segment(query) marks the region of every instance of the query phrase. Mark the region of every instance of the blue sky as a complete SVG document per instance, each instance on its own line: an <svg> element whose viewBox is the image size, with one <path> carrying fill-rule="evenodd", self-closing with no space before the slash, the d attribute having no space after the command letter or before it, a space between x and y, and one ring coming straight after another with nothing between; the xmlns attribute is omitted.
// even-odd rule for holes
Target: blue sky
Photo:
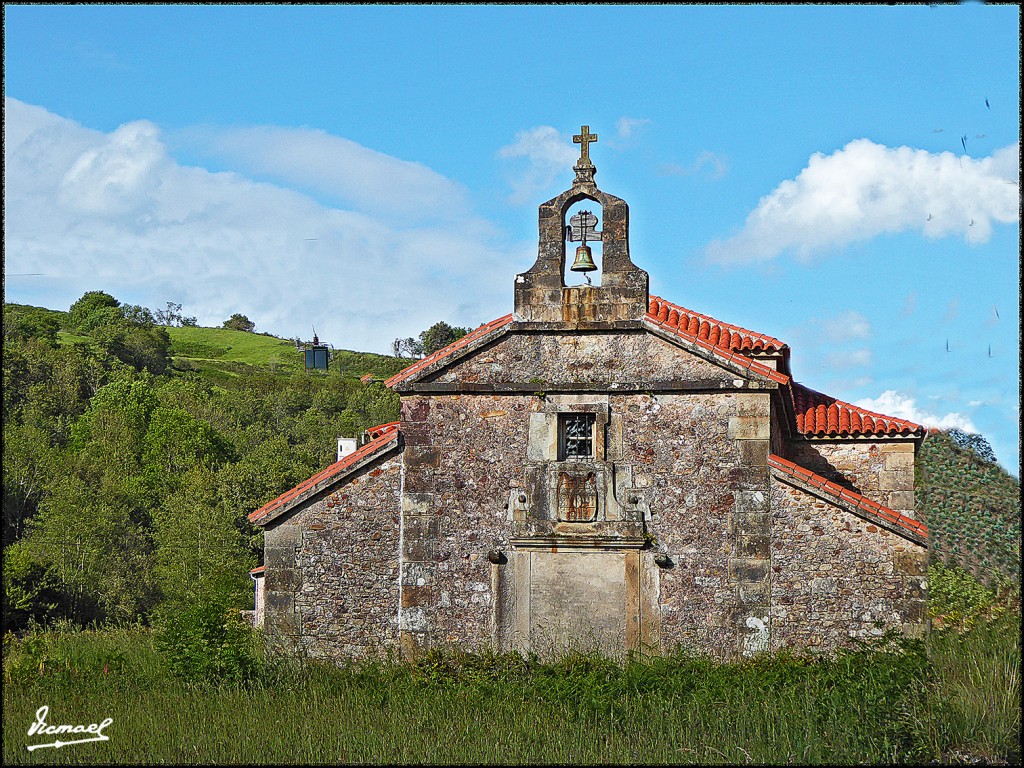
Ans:
<svg viewBox="0 0 1024 768"><path fill-rule="evenodd" d="M63 310L88 290L106 290L122 301L159 309L171 300L209 326L241 311L261 330L285 337L318 335L334 347L387 353L394 337L415 335L439 319L471 328L511 311L513 278L536 259L537 206L569 186L579 148L570 139L586 123L600 138L591 148L598 185L631 205L631 258L651 274L651 291L675 303L789 342L796 380L837 398L931 425L956 426L988 436L1001 463L1019 477L1019 8L972 3L948 6L4 6L5 299Z"/></svg>

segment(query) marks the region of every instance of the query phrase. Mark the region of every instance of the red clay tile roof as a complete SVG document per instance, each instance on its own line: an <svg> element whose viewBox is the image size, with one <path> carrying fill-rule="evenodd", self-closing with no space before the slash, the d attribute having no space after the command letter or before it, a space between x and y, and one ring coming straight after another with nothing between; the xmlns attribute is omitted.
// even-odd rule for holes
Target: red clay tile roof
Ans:
<svg viewBox="0 0 1024 768"><path fill-rule="evenodd" d="M682 335L688 335L722 349L734 352L781 352L788 346L776 338L750 331L741 327L724 323L713 318L671 303L659 297L651 295L649 302L649 307L646 317L679 330Z"/></svg>
<svg viewBox="0 0 1024 768"><path fill-rule="evenodd" d="M791 391L797 431L808 436L894 435L923 435L923 427L913 422L876 413L833 398L793 382Z"/></svg>
<svg viewBox="0 0 1024 768"><path fill-rule="evenodd" d="M400 422L398 421L378 425L364 430L371 440L379 437L387 432L399 429Z"/></svg>
<svg viewBox="0 0 1024 768"><path fill-rule="evenodd" d="M804 482L828 494L841 499L851 505L899 526L920 537L927 538L929 528L922 522L905 516L858 493L841 486L788 460L771 453L768 458L769 466Z"/></svg>
<svg viewBox="0 0 1024 768"><path fill-rule="evenodd" d="M483 325L447 346L419 360L383 382L385 386L390 387L401 382L435 362L450 355L493 330L508 324L512 321L512 314L509 314Z"/></svg>
<svg viewBox="0 0 1024 768"><path fill-rule="evenodd" d="M261 565L250 570L249 573L254 576L263 576L265 569L265 565Z"/></svg>
<svg viewBox="0 0 1024 768"><path fill-rule="evenodd" d="M719 357L727 360L743 368L753 371L784 385L790 383L791 379L788 375L780 373L773 368L760 362L716 344L706 339L702 339L677 326L669 326L667 322L659 320L648 313L644 319L648 322L670 333L706 349Z"/></svg>
<svg viewBox="0 0 1024 768"><path fill-rule="evenodd" d="M249 515L247 519L251 522L257 522L281 507L293 501L308 491L343 472L357 463L389 445L398 436L398 421L372 428L369 432L376 430L377 436L365 445L289 490Z"/></svg>

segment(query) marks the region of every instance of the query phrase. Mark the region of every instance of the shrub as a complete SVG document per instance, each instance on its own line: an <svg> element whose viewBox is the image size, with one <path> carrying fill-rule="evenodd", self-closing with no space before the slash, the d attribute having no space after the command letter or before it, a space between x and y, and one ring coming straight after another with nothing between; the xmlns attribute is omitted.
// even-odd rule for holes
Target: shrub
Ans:
<svg viewBox="0 0 1024 768"><path fill-rule="evenodd" d="M195 602L163 617L157 629L157 646L170 672L177 677L194 684L246 684L254 681L260 672L260 652L257 632L243 622L238 610L228 606L225 600L205 598Z"/></svg>

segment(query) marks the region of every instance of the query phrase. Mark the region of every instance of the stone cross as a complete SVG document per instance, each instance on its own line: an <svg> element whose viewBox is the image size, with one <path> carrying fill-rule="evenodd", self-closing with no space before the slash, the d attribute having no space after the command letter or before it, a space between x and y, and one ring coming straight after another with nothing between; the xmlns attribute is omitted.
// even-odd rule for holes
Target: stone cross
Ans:
<svg viewBox="0 0 1024 768"><path fill-rule="evenodd" d="M589 126L583 125L581 128L581 133L573 136L573 142L581 145L581 154L579 162L579 166L588 166L592 165L589 156L589 143L598 141L598 135L589 133Z"/></svg>

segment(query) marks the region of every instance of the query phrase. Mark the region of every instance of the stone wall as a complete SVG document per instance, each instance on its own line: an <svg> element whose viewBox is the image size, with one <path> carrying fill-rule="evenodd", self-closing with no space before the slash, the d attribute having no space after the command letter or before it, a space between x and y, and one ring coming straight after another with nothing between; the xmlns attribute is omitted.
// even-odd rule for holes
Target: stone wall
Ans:
<svg viewBox="0 0 1024 768"><path fill-rule="evenodd" d="M861 494L908 517L915 518L914 477L915 442L909 439L893 441L824 439L793 441L787 447L785 456L800 465L835 482Z"/></svg>
<svg viewBox="0 0 1024 768"><path fill-rule="evenodd" d="M265 530L266 606L265 631L273 643L320 658L379 656L398 649L399 565L399 526L401 455L392 452L389 458L374 461L327 493L311 501L280 524L271 523Z"/></svg>
<svg viewBox="0 0 1024 768"><path fill-rule="evenodd" d="M430 383L487 385L531 385L534 389L552 391L567 386L603 389L643 389L648 387L685 389L689 383L701 387L733 387L738 377L719 366L682 351L678 347L641 329L632 331L576 333L572 335L548 333L509 333L471 357L452 366L427 379Z"/></svg>
<svg viewBox="0 0 1024 768"><path fill-rule="evenodd" d="M664 651L678 647L730 657L743 652L749 631L748 620L766 615L768 480L766 463L768 448L770 405L768 393L725 393L721 394L636 396L623 399L623 462L631 465L635 484L643 489L650 512L649 530L656 542L655 549L670 556L670 565L660 570L660 641Z"/></svg>
<svg viewBox="0 0 1024 768"><path fill-rule="evenodd" d="M768 453L784 451L809 468L909 515L913 509L913 442L780 440L781 422L770 382L744 379L646 332L558 334L517 329L447 369L401 387L401 450L384 455L266 531L267 634L321 658L374 655L400 648L405 656L435 646L536 650L542 641L565 642L573 633L556 625L574 623L601 641L602 649L670 651L678 647L729 658L782 647L828 649L894 625L912 634L924 627L924 549L771 476ZM567 415L587 414L594 431L593 456L568 460L560 455L559 423ZM607 594L617 605L600 604Z"/></svg>
<svg viewBox="0 0 1024 768"><path fill-rule="evenodd" d="M599 539L605 552L636 546L646 530L656 539L656 549L628 561L638 580L658 594L630 592L650 604L631 642L670 647L679 644L731 653L743 652L750 616L767 617L767 556L769 392L712 394L532 395L406 395L402 404L402 431L405 442L402 628L407 650L458 641L475 648L501 641L501 606L497 604L518 566L515 551L534 546L564 553ZM552 467L550 415L590 409L600 415L602 449L595 462L602 512L591 524L558 523L554 517L553 484L548 478ZM657 551L668 553L675 564L661 571L652 560ZM493 550L505 553L504 563L490 563L486 557Z"/></svg>
<svg viewBox="0 0 1024 768"><path fill-rule="evenodd" d="M849 645L851 638L879 636L888 628L895 628L911 636L921 636L926 626L927 549L795 488L773 476L771 483L771 618L769 632L772 648L823 650Z"/></svg>
<svg viewBox="0 0 1024 768"><path fill-rule="evenodd" d="M485 556L491 550L508 549L507 517L511 489L525 487L524 467L530 412L540 407L541 399L532 395L451 395L435 396L408 395L402 398L401 430L406 464L402 508L403 517L401 623L405 650L454 643L477 649L492 642L492 565Z"/></svg>

